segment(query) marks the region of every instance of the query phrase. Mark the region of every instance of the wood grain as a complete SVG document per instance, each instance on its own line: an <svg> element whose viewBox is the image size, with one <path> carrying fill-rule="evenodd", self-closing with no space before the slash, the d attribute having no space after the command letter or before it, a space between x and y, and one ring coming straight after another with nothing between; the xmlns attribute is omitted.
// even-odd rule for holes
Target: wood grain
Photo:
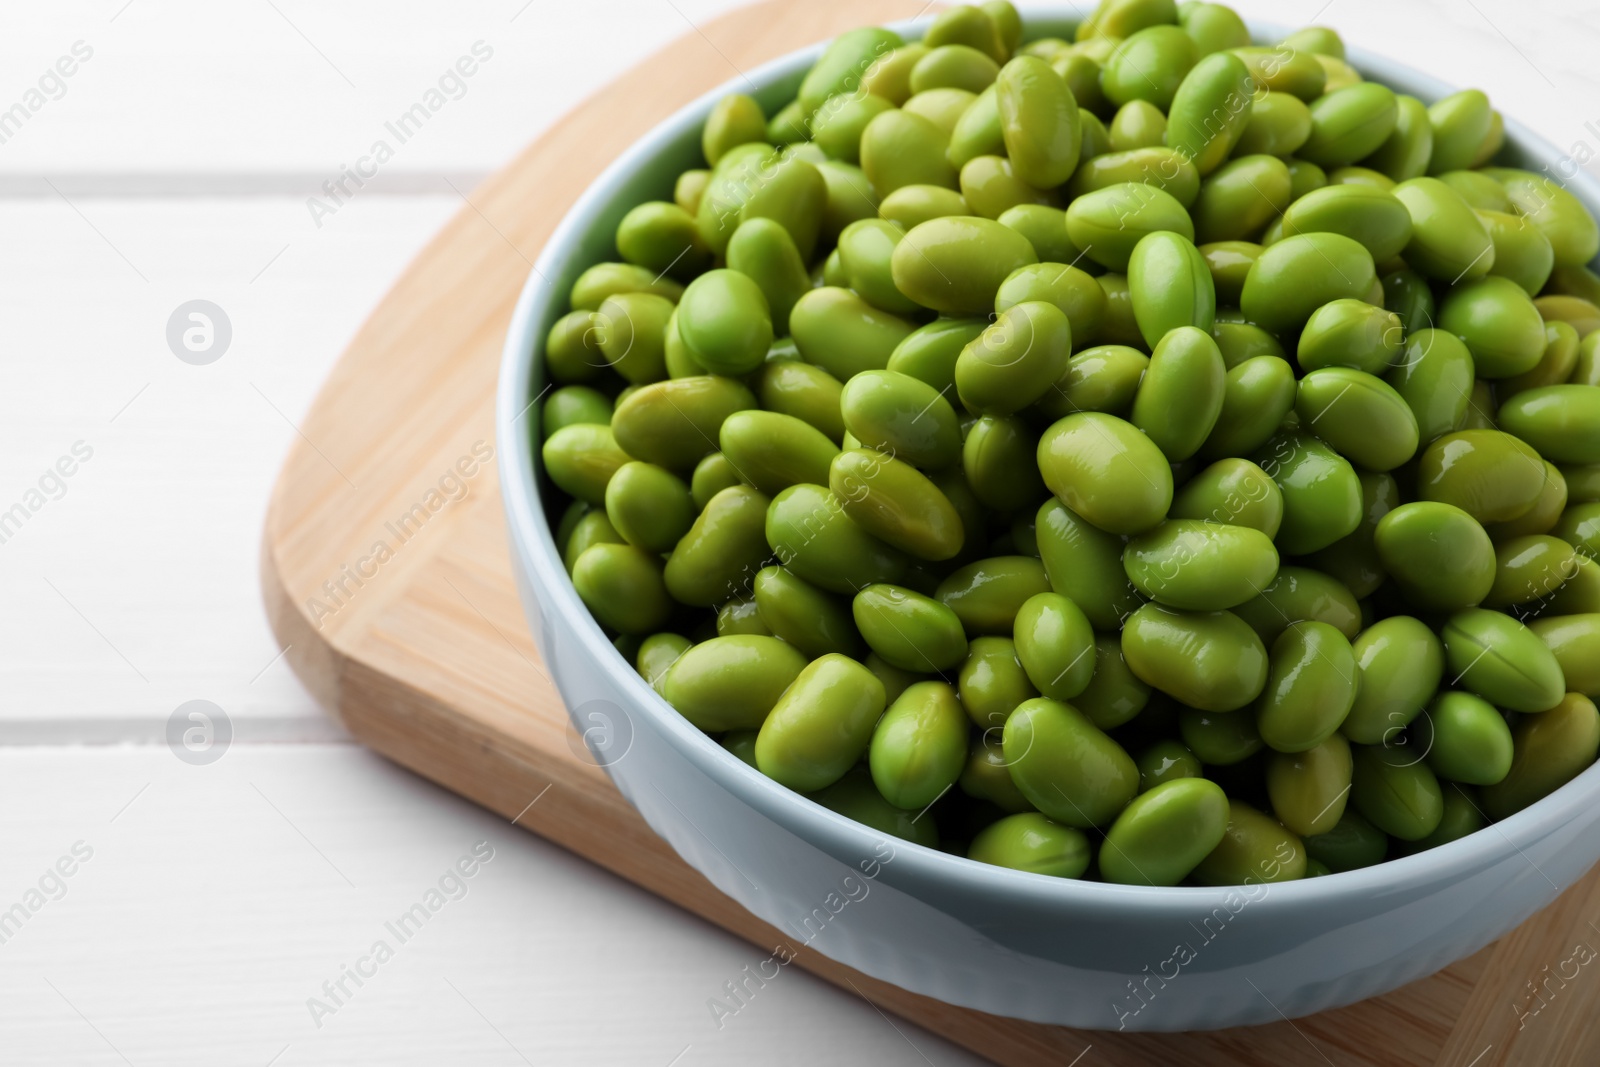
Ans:
<svg viewBox="0 0 1600 1067"><path fill-rule="evenodd" d="M906 5L885 0L830 0L803 5L771 3L735 12L684 37L598 94L482 187L398 282L351 345L301 426L304 440L289 456L272 497L263 548L262 577L268 612L296 670L352 733L382 754L761 946L775 946L781 935L722 896L659 841L581 751L528 633L511 577L493 465L477 464L460 500L428 495L457 463L493 441L492 404L499 349L516 295L542 243L569 204L604 165L658 119L735 72L851 26L906 16ZM1070 1062L1092 1045L1096 1064L1430 1064L1577 1063L1594 1052L1597 979L1585 971L1532 1018L1520 1019L1524 982L1567 958L1600 903L1600 881L1593 875L1542 915L1497 945L1385 998L1291 1023L1197 1035L1138 1035L1082 1032L1015 1022L938 1003L872 979L808 951L798 960L806 969L1005 1065ZM417 528L401 537L395 519L430 501L438 505ZM380 544L389 550L382 565L366 563Z"/></svg>

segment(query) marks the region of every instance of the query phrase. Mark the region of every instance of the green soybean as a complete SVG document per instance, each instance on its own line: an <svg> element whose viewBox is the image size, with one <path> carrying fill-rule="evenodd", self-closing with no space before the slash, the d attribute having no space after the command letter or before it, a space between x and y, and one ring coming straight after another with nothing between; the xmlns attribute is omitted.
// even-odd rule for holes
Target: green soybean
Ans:
<svg viewBox="0 0 1600 1067"><path fill-rule="evenodd" d="M1442 633L1446 663L1457 685L1501 707L1516 711L1537 712L1556 706L1566 689L1563 672L1552 650L1516 618L1486 609L1472 608L1451 615Z"/></svg>
<svg viewBox="0 0 1600 1067"><path fill-rule="evenodd" d="M1131 757L1111 738L1099 730L1071 705L1041 697L1022 702L1004 723L1003 748L1018 788L1041 812L1060 823L1081 829L1109 825L1137 794L1138 772Z"/></svg>
<svg viewBox="0 0 1600 1067"><path fill-rule="evenodd" d="M1354 702L1359 681L1354 654L1346 636L1329 624L1310 621L1290 624L1277 638L1271 647L1268 679L1255 710L1257 729L1265 743L1277 752L1302 752L1322 744L1340 727Z"/></svg>
<svg viewBox="0 0 1600 1067"><path fill-rule="evenodd" d="M875 583L864 588L853 598L851 609L855 626L871 649L888 664L904 670L925 673L945 671L957 667L968 655L968 644L960 618L950 608L936 600L899 586Z"/></svg>
<svg viewBox="0 0 1600 1067"><path fill-rule="evenodd" d="M868 749L869 768L879 793L895 807L911 810L925 809L956 783L966 763L968 723L953 687L943 682L929 681L912 684L888 707L874 729Z"/></svg>
<svg viewBox="0 0 1600 1067"><path fill-rule="evenodd" d="M797 791L817 790L836 782L867 750L875 727L886 706L883 685L866 667L844 655L828 654L812 661L796 677L775 703L761 725L755 749L758 768L769 777Z"/></svg>
<svg viewBox="0 0 1600 1067"><path fill-rule="evenodd" d="M1219 785L1204 778L1180 778L1160 784L1134 798L1109 828L1099 854L1099 871L1106 881L1119 884L1171 886L1182 882L1222 841L1229 825L1229 800Z"/></svg>
<svg viewBox="0 0 1600 1067"><path fill-rule="evenodd" d="M1020 812L995 821L974 837L967 851L968 858L985 863L1052 877L1079 878L1089 867L1092 851L1088 839L1081 830L1060 824L1037 812Z"/></svg>
<svg viewBox="0 0 1600 1067"><path fill-rule="evenodd" d="M710 731L759 729L778 700L806 666L806 657L787 643L770 636L746 635L714 638L700 642L680 653L662 678L661 691L667 702L697 727Z"/></svg>

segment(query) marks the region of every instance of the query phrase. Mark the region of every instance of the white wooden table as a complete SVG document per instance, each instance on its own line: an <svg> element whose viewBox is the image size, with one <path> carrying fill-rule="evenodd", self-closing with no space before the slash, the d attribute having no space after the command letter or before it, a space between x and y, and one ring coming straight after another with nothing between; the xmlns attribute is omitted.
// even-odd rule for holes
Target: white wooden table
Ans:
<svg viewBox="0 0 1600 1067"><path fill-rule="evenodd" d="M0 685L0 1063L15 1064L629 1063L972 1063L972 1057L798 971L718 1028L705 1005L756 951L347 743L285 668L258 605L256 558L265 497L298 418L346 340L407 260L481 178L585 94L668 39L712 18L729 0L500 0L313 3L308 0L77 0L7 8L0 53ZM1244 14L1294 25L1316 17L1362 47L1404 58L1454 83L1487 86L1498 104L1583 160L1600 153L1600 23L1587 0L1239 0ZM221 760L199 767L177 759L164 740L175 707L197 698L224 708L234 735ZM207 366L180 362L167 343L168 317L194 298L222 307L233 333L227 352ZM395 149L370 181L336 204L325 189L382 139ZM403 145L385 127L438 87L448 99ZM418 931L389 929L412 905L437 902ZM476 45L479 59L471 78L439 79ZM480 857L469 879L446 874L476 848Z"/></svg>

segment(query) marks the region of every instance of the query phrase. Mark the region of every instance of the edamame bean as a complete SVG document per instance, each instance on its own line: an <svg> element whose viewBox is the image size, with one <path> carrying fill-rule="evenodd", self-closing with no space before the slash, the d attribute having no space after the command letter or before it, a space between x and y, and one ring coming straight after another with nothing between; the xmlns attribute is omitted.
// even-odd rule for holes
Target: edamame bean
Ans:
<svg viewBox="0 0 1600 1067"><path fill-rule="evenodd" d="M1325 70L1316 60L1313 54L1282 45L1274 46L1250 46L1232 49L1232 53L1244 61L1258 90L1288 93L1308 103L1321 97L1325 91L1327 76Z"/></svg>
<svg viewBox="0 0 1600 1067"><path fill-rule="evenodd" d="M1513 281L1499 277L1489 277L1452 286L1439 308L1440 327L1462 339L1473 356L1476 373L1481 378L1506 378L1525 373L1537 366L1545 350L1544 321L1525 291Z"/></svg>
<svg viewBox="0 0 1600 1067"><path fill-rule="evenodd" d="M972 640L958 674L958 690L963 706L974 723L985 730L1001 726L1016 708L1025 701L1038 696L1018 658L1014 643L1009 637L981 636Z"/></svg>
<svg viewBox="0 0 1600 1067"><path fill-rule="evenodd" d="M845 431L845 424L841 413L843 388L838 379L820 368L800 360L768 361L761 369L757 391L761 406L768 410L800 419L818 430L835 445L840 441Z"/></svg>
<svg viewBox="0 0 1600 1067"><path fill-rule="evenodd" d="M1239 362L1226 371L1222 405L1214 426L1201 447L1200 454L1205 457L1235 457L1253 453L1264 446L1294 407L1296 386L1293 370L1287 362L1275 355L1259 355Z"/></svg>
<svg viewBox="0 0 1600 1067"><path fill-rule="evenodd" d="M1019 610L1030 597L1050 589L1046 573L1040 560L1023 556L1001 556L976 561L953 572L940 583L936 598L956 614L968 634L1011 634Z"/></svg>
<svg viewBox="0 0 1600 1067"><path fill-rule="evenodd" d="M1138 773L1133 761L1116 742L1099 730L1071 705L1041 697L1022 702L1004 723L1003 748L1017 787L1041 812L1060 823L1082 829L1110 824L1137 794Z"/></svg>
<svg viewBox="0 0 1600 1067"><path fill-rule="evenodd" d="M1559 588L1576 569L1578 557L1572 546L1557 538L1540 534L1513 537L1501 543L1496 550L1496 568L1493 586L1483 602L1487 606L1505 609L1513 605L1526 604L1540 600ZM1569 683L1569 688L1579 688Z"/></svg>
<svg viewBox="0 0 1600 1067"><path fill-rule="evenodd" d="M1348 367L1374 375L1385 374L1402 351L1404 331L1399 315L1361 300L1345 298L1329 302L1311 315L1299 339L1296 358L1302 369L1308 372L1330 367Z"/></svg>
<svg viewBox="0 0 1600 1067"><path fill-rule="evenodd" d="M908 185L898 189L884 198L878 209L879 216L906 229L935 218L973 214L966 201L958 191L932 185Z"/></svg>
<svg viewBox="0 0 1600 1067"><path fill-rule="evenodd" d="M1066 183L1077 166L1082 139L1077 102L1061 77L1042 59L1019 55L1000 69L996 83L996 100L1006 152L1020 180L1036 188L1047 189Z"/></svg>
<svg viewBox="0 0 1600 1067"><path fill-rule="evenodd" d="M751 635L774 636L761 618L758 607L752 598L735 598L725 602L717 609L715 619L715 632L718 637Z"/></svg>
<svg viewBox="0 0 1600 1067"><path fill-rule="evenodd" d="M1198 197L1192 209L1197 240L1204 242L1253 239L1291 204L1292 182L1287 166L1281 160L1271 155L1250 155L1234 159L1219 168L1202 182Z"/></svg>
<svg viewBox="0 0 1600 1067"><path fill-rule="evenodd" d="M968 652L967 640L959 617L947 606L934 599L898 586L876 583L866 587L856 594L851 609L856 627L875 653L890 665L904 670L924 673L945 671L954 668L966 659Z"/></svg>
<svg viewBox="0 0 1600 1067"><path fill-rule="evenodd" d="M964 347L981 334L988 324L986 319L947 319L941 318L916 330L901 341L892 352L886 369L908 375L930 386L939 393L953 395L955 362Z"/></svg>
<svg viewBox="0 0 1600 1067"><path fill-rule="evenodd" d="M1107 60L1101 80L1101 87L1108 100L1119 106L1134 100L1144 100L1165 111L1172 107L1177 90L1200 58L1194 39L1176 25L1158 25L1143 29L1121 41Z"/></svg>
<svg viewBox="0 0 1600 1067"><path fill-rule="evenodd" d="M1338 185L1321 188L1294 200L1283 214L1283 232L1285 237L1308 233L1327 232L1342 234L1355 240L1367 248L1375 262L1387 262L1405 249L1411 238L1413 222L1406 206L1390 192L1364 185Z"/></svg>
<svg viewBox="0 0 1600 1067"><path fill-rule="evenodd" d="M1268 678L1255 709L1257 729L1266 745L1279 752L1302 752L1324 743L1341 726L1353 703L1359 683L1354 654L1344 635L1326 622L1295 622L1286 628L1272 644Z"/></svg>
<svg viewBox="0 0 1600 1067"><path fill-rule="evenodd" d="M611 524L603 510L591 510L581 516L575 523L563 544L562 558L564 567L570 574L579 556L591 545L599 543L626 543L622 537Z"/></svg>
<svg viewBox="0 0 1600 1067"><path fill-rule="evenodd" d="M770 496L798 483L819 484L827 480L831 462L839 453L838 448L820 431L798 418L770 411L748 410L734 413L724 421L719 432L721 452L743 480Z"/></svg>
<svg viewBox="0 0 1600 1067"><path fill-rule="evenodd" d="M929 848L936 848L940 842L935 816L928 812L911 811L895 807L882 797L872 780L868 768L856 767L846 772L838 781L810 795L810 799L834 812L877 831Z"/></svg>
<svg viewBox="0 0 1600 1067"><path fill-rule="evenodd" d="M970 208L970 214L989 219L996 219L1007 210L1020 205L1051 205L1054 201L1053 195L1036 189L1021 181L1015 174L1010 160L997 156L978 156L962 166L959 177L960 193Z"/></svg>
<svg viewBox="0 0 1600 1067"><path fill-rule="evenodd" d="M828 654L810 662L776 701L761 727L756 744L757 765L764 774L796 791L814 791L836 782L866 752L875 727L886 706L883 685L865 666L843 655Z"/></svg>
<svg viewBox="0 0 1600 1067"><path fill-rule="evenodd" d="M701 240L694 216L677 204L655 200L638 206L625 215L618 225L616 241L619 254L626 261L657 273L693 278L710 263L710 253Z"/></svg>
<svg viewBox="0 0 1600 1067"><path fill-rule="evenodd" d="M1106 310L1105 293L1087 272L1063 263L1042 262L1021 267L1008 276L996 294L995 312L1003 312L1024 302L1041 301L1053 304L1065 314L1070 325L1072 342L1079 347L1097 333Z"/></svg>
<svg viewBox="0 0 1600 1067"><path fill-rule="evenodd" d="M1066 878L1079 878L1087 871L1091 857L1091 848L1087 837L1078 829L1060 824L1037 812L1022 812L997 820L974 837L967 851L968 858L981 862L1037 874Z"/></svg>
<svg viewBox="0 0 1600 1067"><path fill-rule="evenodd" d="M1170 331L1183 327L1195 327L1208 334L1215 320L1216 294L1209 267L1193 243L1174 233L1163 231L1145 235L1134 248L1128 266L1129 288L1136 320L1147 344L1157 352Z"/></svg>
<svg viewBox="0 0 1600 1067"><path fill-rule="evenodd" d="M1061 417L1079 411L1097 411L1124 417L1129 413L1140 382L1148 366L1148 357L1134 349L1120 345L1103 345L1081 350L1069 359L1066 372L1038 402L1039 409L1048 416Z"/></svg>
<svg viewBox="0 0 1600 1067"><path fill-rule="evenodd" d="M1267 535L1251 527L1190 519L1172 519L1130 540L1124 554L1124 566L1132 583L1142 594L1169 607L1191 611L1216 611L1232 608L1259 595L1275 579L1278 569L1278 554Z"/></svg>
<svg viewBox="0 0 1600 1067"><path fill-rule="evenodd" d="M980 415L1010 415L1041 397L1065 372L1072 344L1070 321L1057 305L1038 300L1024 302L1000 312L995 322L962 350L955 364L955 384L958 395L967 410Z"/></svg>
<svg viewBox="0 0 1600 1067"><path fill-rule="evenodd" d="M850 609L830 595L805 582L781 567L767 566L756 573L753 584L755 602L762 621L772 634L793 645L812 659L831 652L854 656L860 651L861 639L852 620Z"/></svg>
<svg viewBox="0 0 1600 1067"><path fill-rule="evenodd" d="M1502 403L1497 419L1504 430L1531 445L1543 456L1556 462L1586 465L1600 463L1600 387L1582 384L1574 385L1561 384L1521 391Z"/></svg>
<svg viewBox="0 0 1600 1067"><path fill-rule="evenodd" d="M1363 371L1337 365L1311 371L1300 380L1297 390L1295 408L1303 424L1340 453L1369 471L1389 471L1412 459L1418 444L1419 431L1415 416L1398 393L1380 379Z"/></svg>
<svg viewBox="0 0 1600 1067"><path fill-rule="evenodd" d="M1143 148L1156 147L1164 144L1167 124L1163 111L1148 101L1135 99L1125 104L1117 110L1107 130L1107 143L1110 151L1125 152ZM1084 118L1086 137L1093 126ZM1085 157L1100 153L1091 153L1086 146L1084 153Z"/></svg>
<svg viewBox="0 0 1600 1067"><path fill-rule="evenodd" d="M1177 885L1222 843L1229 824L1229 801L1221 787L1205 778L1181 778L1161 783L1134 798L1111 825L1099 854L1099 872L1106 881L1121 884L1146 885Z"/></svg>
<svg viewBox="0 0 1600 1067"><path fill-rule="evenodd" d="M1155 744L1143 751L1136 760L1140 775L1140 791L1146 792L1158 785L1175 780L1203 777L1203 768L1199 760L1179 741L1167 740Z"/></svg>
<svg viewBox="0 0 1600 1067"><path fill-rule="evenodd" d="M1481 523L1512 521L1527 513L1538 499L1544 482L1543 461L1528 444L1510 434L1490 429L1463 430L1439 437L1422 452L1416 470L1417 494L1423 499L1456 505Z"/></svg>
<svg viewBox="0 0 1600 1067"><path fill-rule="evenodd" d="M988 730L971 746L967 761L958 782L961 791L970 797L989 801L1007 813L1021 813L1035 810L1032 805L1016 786L1011 777L1001 744L998 730Z"/></svg>
<svg viewBox="0 0 1600 1067"><path fill-rule="evenodd" d="M1335 578L1322 572L1299 566L1280 566L1277 577L1259 596L1232 609L1264 642L1275 641L1287 626L1297 622L1310 621L1322 622L1332 626L1349 639L1359 632L1362 612L1353 594Z"/></svg>
<svg viewBox="0 0 1600 1067"><path fill-rule="evenodd" d="M1267 681L1268 657L1260 638L1238 617L1226 611L1198 613L1177 611L1155 604L1144 604L1129 617L1122 631L1122 651L1131 671L1147 684L1194 708L1212 712L1231 711L1244 706L1260 694Z"/></svg>
<svg viewBox="0 0 1600 1067"><path fill-rule="evenodd" d="M618 468L606 485L605 496L606 513L614 528L628 543L656 554L663 554L671 550L690 528L696 514L689 487L669 471L652 464L632 461Z"/></svg>
<svg viewBox="0 0 1600 1067"><path fill-rule="evenodd" d="M1443 816L1443 799L1439 784L1433 772L1410 745L1395 746L1356 746L1354 751L1351 799L1359 812L1376 827L1391 836L1403 840L1418 840L1435 831Z"/></svg>
<svg viewBox="0 0 1600 1067"><path fill-rule="evenodd" d="M1335 873L1376 865L1385 858L1389 843L1388 836L1365 819L1352 807L1348 807L1334 829L1305 839L1304 846L1309 856L1322 863Z"/></svg>
<svg viewBox="0 0 1600 1067"><path fill-rule="evenodd" d="M1494 265L1494 245L1483 225L1471 208L1456 190L1435 178L1424 177L1398 183L1391 194L1404 205L1411 216L1413 232L1403 252L1408 265L1427 277L1451 284L1483 278Z"/></svg>
<svg viewBox="0 0 1600 1067"><path fill-rule="evenodd" d="M1065 701L1078 697L1089 685L1096 663L1094 634L1087 617L1069 598L1055 592L1042 592L1034 595L1024 602L1015 616L1014 641L1018 657L1035 688L1047 698Z"/></svg>
<svg viewBox="0 0 1600 1067"><path fill-rule="evenodd" d="M1429 766L1440 778L1475 785L1491 785L1502 780L1510 770L1513 758L1513 738L1504 718L1490 703L1468 692L1446 691L1439 694L1424 714L1411 727L1414 744L1425 755Z"/></svg>
<svg viewBox="0 0 1600 1067"><path fill-rule="evenodd" d="M571 306L576 311L596 311L609 297L632 293L643 293L660 296L674 303L683 293L683 287L670 279L661 278L648 268L626 263L600 263L584 271L573 284L570 297Z"/></svg>
<svg viewBox="0 0 1600 1067"><path fill-rule="evenodd" d="M961 465L967 481L978 501L986 507L999 511L1033 508L1047 493L1036 467L1037 439L1021 417L998 417L985 415L970 424L961 454Z"/></svg>
<svg viewBox="0 0 1600 1067"><path fill-rule="evenodd" d="M884 198L903 186L926 184L952 189L957 188L957 169L945 156L951 139L933 122L919 115L896 108L875 116L865 127L860 144L860 166L877 194Z"/></svg>
<svg viewBox="0 0 1600 1067"><path fill-rule="evenodd" d="M1385 570L1394 578L1409 603L1425 611L1450 611L1476 606L1489 596L1496 577L1495 549L1487 533L1474 517L1452 504L1429 501L1420 501L1399 506L1383 517L1374 533L1374 543Z"/></svg>
<svg viewBox="0 0 1600 1067"><path fill-rule="evenodd" d="M1419 442L1427 443L1459 427L1471 401L1475 369L1471 354L1460 339L1442 330L1429 328L1408 332L1405 345L1385 379L1410 408L1417 422Z"/></svg>
<svg viewBox="0 0 1600 1067"><path fill-rule="evenodd" d="M861 528L845 512L839 498L823 486L802 484L788 487L772 499L765 521L766 540L782 565L813 584L835 593L852 593L865 586L881 582L896 583L906 569L906 556Z"/></svg>
<svg viewBox="0 0 1600 1067"><path fill-rule="evenodd" d="M943 682L929 681L911 685L888 707L874 729L868 751L870 771L880 794L894 806L910 810L927 808L957 781L966 763L968 723L953 687Z"/></svg>
<svg viewBox="0 0 1600 1067"><path fill-rule="evenodd" d="M1389 136L1365 161L1367 165L1385 174L1398 183L1427 174L1434 151L1434 134L1427 107L1415 97L1404 94L1396 94L1396 124Z"/></svg>
<svg viewBox="0 0 1600 1067"><path fill-rule="evenodd" d="M1333 831L1344 814L1352 780L1352 757L1349 743L1341 734L1335 733L1320 743L1302 751L1292 753L1274 752L1267 760L1266 786L1274 815L1290 830L1304 838Z"/></svg>
<svg viewBox="0 0 1600 1067"><path fill-rule="evenodd" d="M755 398L745 386L733 379L704 375L652 383L618 401L610 426L617 446L632 458L651 462L675 471L690 471L703 456L715 450L722 423L732 413L757 407Z"/></svg>
<svg viewBox="0 0 1600 1067"><path fill-rule="evenodd" d="M1377 151L1395 130L1398 120L1398 108L1394 92L1387 87L1374 82L1363 83L1333 90L1310 102L1312 133L1306 143L1297 151L1302 158L1325 168L1347 165L1363 159Z"/></svg>
<svg viewBox="0 0 1600 1067"><path fill-rule="evenodd" d="M545 470L556 486L577 499L599 506L604 505L606 487L617 470L630 461L630 455L618 447L611 426L592 423L576 423L556 431L542 444L541 455Z"/></svg>
<svg viewBox="0 0 1600 1067"><path fill-rule="evenodd" d="M714 638L694 645L681 653L668 669L660 685L663 696L678 712L702 730L758 729L778 700L806 665L805 655L775 637L744 635Z"/></svg>
<svg viewBox="0 0 1600 1067"><path fill-rule="evenodd" d="M1215 51L1194 64L1183 77L1171 99L1168 118L1167 143L1193 161L1200 175L1210 174L1226 161L1253 122L1252 88L1249 70L1238 57L1223 51Z"/></svg>
<svg viewBox="0 0 1600 1067"><path fill-rule="evenodd" d="M1292 156L1310 138L1312 130L1311 112L1306 103L1289 93L1268 91L1254 95L1247 123L1234 148L1240 155L1263 154L1284 157Z"/></svg>
<svg viewBox="0 0 1600 1067"><path fill-rule="evenodd" d="M825 286L808 292L797 301L790 315L790 331L803 359L820 367L842 382L865 370L883 369L896 346L913 332L914 325L905 319L874 307L848 289Z"/></svg>
<svg viewBox="0 0 1600 1067"><path fill-rule="evenodd" d="M583 602L601 623L619 633L641 635L660 629L670 615L671 605L662 577L659 558L632 544L594 543L576 558L572 571L573 584Z"/></svg>
<svg viewBox="0 0 1600 1067"><path fill-rule="evenodd" d="M1361 678L1356 699L1341 729L1352 740L1364 745L1378 745L1399 738L1401 732L1419 713L1437 690L1444 671L1444 648L1436 635L1416 618L1397 615L1376 622L1361 633L1352 644Z"/></svg>
<svg viewBox="0 0 1600 1067"><path fill-rule="evenodd" d="M933 387L909 375L890 370L862 372L851 378L840 394L840 404L845 425L864 446L879 450L923 469L940 469L957 460L961 450L961 429L951 404Z"/></svg>
<svg viewBox="0 0 1600 1067"><path fill-rule="evenodd" d="M1038 451L1038 464L1047 486L1063 504L1098 527L1111 533L1134 534L1150 528L1163 519L1172 501L1173 483L1170 467L1157 445L1130 423L1102 413L1083 412L1060 419L1041 435Z"/></svg>
<svg viewBox="0 0 1600 1067"><path fill-rule="evenodd" d="M1369 293L1377 279L1372 257L1364 245L1338 233L1310 233L1288 236L1267 248L1250 270L1241 293L1241 308L1248 320L1273 333L1288 334L1305 324L1315 311L1331 301L1347 298L1361 299Z"/></svg>
<svg viewBox="0 0 1600 1067"><path fill-rule="evenodd" d="M1018 267L1038 261L1032 246L1022 234L993 220L971 217L955 217L930 220L911 229L896 248L891 263L894 284L920 305L948 315L985 315L990 312L1001 283Z"/></svg>
<svg viewBox="0 0 1600 1067"><path fill-rule="evenodd" d="M1193 879L1201 885L1243 885L1297 880L1305 876L1306 850L1300 839L1260 812L1235 799L1228 802L1228 821L1223 839L1192 872Z"/></svg>
<svg viewBox="0 0 1600 1067"><path fill-rule="evenodd" d="M612 401L603 394L585 386L571 385L554 390L546 400L543 408L540 429L545 439L565 426L582 423L609 425L612 411Z"/></svg>
<svg viewBox="0 0 1600 1067"><path fill-rule="evenodd" d="M1001 224L1023 235L1033 248L1038 262L1070 264L1081 260L1080 252L1067 235L1065 227L1065 212L1060 208L1035 204L1019 204L1002 213L996 220ZM1083 262L1084 270L1091 273L1100 268L1091 262Z"/></svg>
<svg viewBox="0 0 1600 1067"><path fill-rule="evenodd" d="M917 469L897 459L871 449L852 449L834 455L826 479L843 513L869 535L920 559L941 560L952 558L962 547L964 532L960 516L938 487Z"/></svg>
<svg viewBox="0 0 1600 1067"><path fill-rule="evenodd" d="M1195 475L1176 496L1169 515L1172 520L1197 520L1246 527L1259 531L1269 539L1275 536L1282 519L1282 496L1276 485L1262 469L1244 459L1230 458L1217 461Z"/></svg>
<svg viewBox="0 0 1600 1067"><path fill-rule="evenodd" d="M1218 347L1206 331L1192 326L1180 326L1167 331L1154 348L1149 364L1135 396L1130 419L1172 462L1181 461L1195 454L1216 426L1225 398L1227 373Z"/></svg>
<svg viewBox="0 0 1600 1067"><path fill-rule="evenodd" d="M1398 314L1408 335L1421 332L1431 327L1435 320L1436 307L1431 288L1421 276L1408 268L1388 272L1381 279L1385 295L1383 307Z"/></svg>
<svg viewBox="0 0 1600 1067"><path fill-rule="evenodd" d="M1543 232L1552 246L1557 267L1581 267L1591 262L1600 250L1600 226L1571 192L1546 176L1514 169L1488 168L1486 175L1501 182L1516 213Z"/></svg>
<svg viewBox="0 0 1600 1067"><path fill-rule="evenodd" d="M1354 531L1361 523L1363 501L1360 482L1348 461L1319 440L1305 433L1278 434L1251 458L1272 477L1283 495L1284 514L1276 542L1281 553L1303 556L1322 549Z"/></svg>
<svg viewBox="0 0 1600 1067"><path fill-rule="evenodd" d="M1593 698L1600 695L1600 613L1548 615L1531 623L1530 628L1550 649L1562 669L1567 689Z"/></svg>
<svg viewBox="0 0 1600 1067"><path fill-rule="evenodd" d="M1566 690L1562 668L1550 648L1522 623L1506 614L1474 607L1451 615L1442 633L1446 663L1456 684L1500 707L1522 712L1538 712L1555 706Z"/></svg>
<svg viewBox="0 0 1600 1067"><path fill-rule="evenodd" d="M1140 605L1141 599L1126 578L1121 565L1123 544L1120 538L1091 524L1057 500L1049 500L1039 508L1035 529L1042 562L1053 590L1069 597L1085 614L1097 630L1114 631L1120 629L1123 619Z"/></svg>
<svg viewBox="0 0 1600 1067"><path fill-rule="evenodd" d="M1134 182L1125 182L1093 191L1072 200L1066 211L1067 237L1090 258L1113 271L1127 272L1135 246L1146 234L1169 230L1192 242L1195 234L1193 221L1184 206L1170 194L1157 186Z"/></svg>
<svg viewBox="0 0 1600 1067"><path fill-rule="evenodd" d="M1513 732L1513 757L1510 770L1501 781L1482 790L1485 811L1492 819L1503 819L1555 791L1591 765L1600 749L1600 715L1591 699L1581 694L1569 693L1548 711L1521 719Z"/></svg>

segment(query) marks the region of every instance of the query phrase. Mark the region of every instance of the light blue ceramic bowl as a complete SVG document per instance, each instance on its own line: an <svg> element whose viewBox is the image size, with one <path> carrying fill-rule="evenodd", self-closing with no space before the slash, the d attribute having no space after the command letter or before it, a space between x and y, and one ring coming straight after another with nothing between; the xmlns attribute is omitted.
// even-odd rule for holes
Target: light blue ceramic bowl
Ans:
<svg viewBox="0 0 1600 1067"><path fill-rule="evenodd" d="M741 762L674 712L617 652L576 595L552 538L533 448L537 411L529 403L546 386L535 353L580 270L614 256L611 236L625 211L646 199L669 199L676 174L698 164L700 126L717 98L750 87L740 78L682 109L626 152L596 180L552 235L520 297L505 345L496 410L501 479L515 570L529 623L579 732L589 738L618 788L681 857L737 902L800 944L875 977L950 1003L1000 1015L1085 1028L1171 1031L1257 1024L1350 1004L1421 978L1483 947L1546 905L1600 860L1600 765L1534 806L1465 840L1374 868L1305 881L1246 889L1136 888L1057 879L988 866L884 836L788 791ZM820 44L748 73L768 113L791 98ZM1363 74L1432 103L1451 88L1387 60L1357 53L1350 60ZM1562 175L1560 152L1508 119L1505 160ZM1072 10L1063 4L1052 19L1030 11L1030 37L1063 32ZM1569 186L1599 216L1600 187L1580 174ZM1274 27L1256 26L1263 44L1284 36ZM921 36L921 22L896 26L907 38Z"/></svg>

